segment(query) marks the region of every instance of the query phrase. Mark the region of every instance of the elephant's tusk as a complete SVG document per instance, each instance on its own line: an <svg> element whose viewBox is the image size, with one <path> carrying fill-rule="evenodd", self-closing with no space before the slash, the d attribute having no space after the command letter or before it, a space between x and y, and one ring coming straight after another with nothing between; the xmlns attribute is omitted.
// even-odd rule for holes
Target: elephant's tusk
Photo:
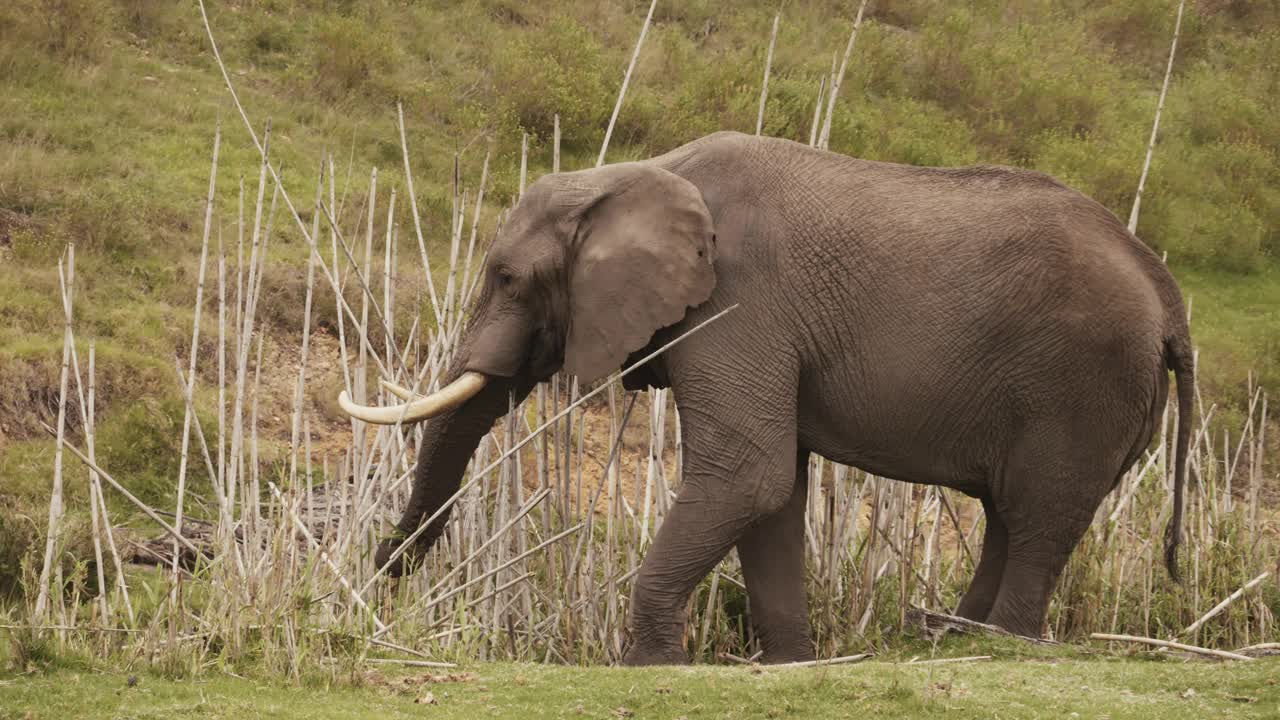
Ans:
<svg viewBox="0 0 1280 720"><path fill-rule="evenodd" d="M345 391L341 392L338 399L340 407L352 417L373 424L392 425L398 422L414 422L435 416L458 407L481 391L487 382L487 377L481 373L467 371L447 386L428 396L415 398L403 404L383 407L364 406L353 403ZM403 398L402 392L412 398L412 393L401 387L395 386L387 389Z"/></svg>
<svg viewBox="0 0 1280 720"><path fill-rule="evenodd" d="M387 391L405 401L410 401L421 396L414 393L409 389L384 379L380 379L381 386Z"/></svg>

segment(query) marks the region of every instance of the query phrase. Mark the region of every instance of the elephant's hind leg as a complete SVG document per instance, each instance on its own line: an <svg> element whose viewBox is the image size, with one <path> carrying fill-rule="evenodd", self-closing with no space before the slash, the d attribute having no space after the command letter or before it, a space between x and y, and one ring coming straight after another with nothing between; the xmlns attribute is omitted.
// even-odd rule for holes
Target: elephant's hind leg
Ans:
<svg viewBox="0 0 1280 720"><path fill-rule="evenodd" d="M989 497L985 496L981 498L985 514L985 529L980 558L971 584L956 609L957 616L980 622L986 622L996 599L1005 569L1008 547L1008 536L1007 529Z"/></svg>
<svg viewBox="0 0 1280 720"><path fill-rule="evenodd" d="M1072 552L1091 524L1095 511L1113 483L1124 452L1106 448L1104 443L1073 443L1071 429L1058 426L1025 439L1008 463L994 504L1007 529L1008 549L1002 579L987 621L1019 635L1040 637L1054 587Z"/></svg>
<svg viewBox="0 0 1280 720"><path fill-rule="evenodd" d="M760 519L745 531L737 546L750 602L750 612L753 629L763 648L765 661L772 663L812 660L815 656L809 624L805 580L804 523L808 486L807 469L809 453L801 450L797 456L795 488L785 506L774 514Z"/></svg>

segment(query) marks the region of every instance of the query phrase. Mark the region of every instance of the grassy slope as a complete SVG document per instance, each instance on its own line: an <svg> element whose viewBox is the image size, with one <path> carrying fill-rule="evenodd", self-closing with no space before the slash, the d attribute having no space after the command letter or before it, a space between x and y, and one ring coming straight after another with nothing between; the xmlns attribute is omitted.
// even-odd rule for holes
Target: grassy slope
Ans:
<svg viewBox="0 0 1280 720"><path fill-rule="evenodd" d="M59 353L56 259L66 239L78 242L77 333L98 340L103 463L158 501L176 475L178 403L170 356L187 345L202 206L213 128L220 115L224 129L218 214L231 246L237 177L245 177L251 197L257 170L251 146L227 100L192 3L150 3L143 0L60 0L37 14L28 0L0 7L0 232L14 247L0 262L0 491L42 503L52 457L35 421L54 418ZM346 226L357 225L369 166L377 165L383 190L401 181L393 109L396 98L404 100L421 207L437 261L448 224L451 153L460 148L464 184L475 185L485 146L495 153L490 194L493 207L510 201L516 189L520 131L532 133L534 175L548 169L551 113L563 115L567 169L590 165L645 8L638 3L548 3L533 9L505 0L479 0L449 5L307 0L211 1L208 6L226 58L255 122L273 121L273 152L299 205L309 205L315 166L326 149L337 154ZM1172 24L1170 1L969 3L963 7L906 0L875 9L859 40L832 132L832 149L864 157L925 164L1014 163L1049 170L1124 216L1129 208ZM1170 266L1196 301L1196 332L1211 396L1240 401L1251 368L1270 387L1280 387L1280 237L1280 127L1277 14L1272 5L1206 0L1189 10L1139 234L1170 254ZM751 129L773 4L696 1L660 7L614 140L611 160L644 157L718 128ZM806 140L818 81L848 37L844 3L817 2L788 8L779 38L765 132ZM267 320L285 334L297 328L303 247L284 216L278 217L267 281ZM402 273L417 272L416 253L405 231ZM333 312L322 291L317 305L321 323ZM402 200L400 227L412 227Z"/></svg>
<svg viewBox="0 0 1280 720"><path fill-rule="evenodd" d="M131 688L121 670L63 669L0 677L0 717L122 717L151 718L188 717L232 718L266 716L281 718L431 717L436 718L516 717L669 718L832 718L864 715L887 718L1157 718L1161 720L1274 717L1280 710L1277 660L1232 665L1109 657L1087 657L1070 650L1042 653L1032 662L1013 647L992 648L988 642L952 641L945 656L990 652L1005 658L988 662L912 667L880 660L849 666L781 670L714 667L635 669L482 664L456 671L475 674L460 682L421 683L425 673L397 671L363 673L331 686L285 687L276 683L237 679L215 672L196 682L145 675ZM436 704L423 705L429 692Z"/></svg>

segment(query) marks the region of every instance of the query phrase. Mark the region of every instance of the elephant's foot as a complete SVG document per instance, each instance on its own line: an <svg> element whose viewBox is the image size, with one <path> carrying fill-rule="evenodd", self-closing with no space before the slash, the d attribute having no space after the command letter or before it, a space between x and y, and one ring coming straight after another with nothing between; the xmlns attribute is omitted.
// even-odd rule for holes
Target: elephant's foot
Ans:
<svg viewBox="0 0 1280 720"><path fill-rule="evenodd" d="M1065 562L1066 553L1059 551L1055 553L1038 553L1026 558L1011 557L1006 564L1004 577L991 611L985 622L1004 629L1016 635L1033 638L1040 638L1057 576Z"/></svg>
<svg viewBox="0 0 1280 720"><path fill-rule="evenodd" d="M813 649L812 642L806 637L802 644L792 644L786 647L765 648L761 661L765 664L782 664L798 662L808 662L816 660L816 655Z"/></svg>
<svg viewBox="0 0 1280 720"><path fill-rule="evenodd" d="M1006 607L997 606L992 612L985 622L988 624L997 626L1015 635L1029 638L1040 639L1043 635L1042 631L1046 613L1033 610L1019 612Z"/></svg>
<svg viewBox="0 0 1280 720"><path fill-rule="evenodd" d="M666 644L658 644L637 642L630 647L623 656L621 664L625 666L684 665L689 664L689 659L683 647Z"/></svg>

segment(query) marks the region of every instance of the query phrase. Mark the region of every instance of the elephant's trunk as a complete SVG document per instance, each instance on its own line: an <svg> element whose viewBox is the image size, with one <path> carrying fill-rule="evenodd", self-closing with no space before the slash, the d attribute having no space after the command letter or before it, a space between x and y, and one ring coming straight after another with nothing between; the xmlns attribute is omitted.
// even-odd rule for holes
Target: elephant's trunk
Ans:
<svg viewBox="0 0 1280 720"><path fill-rule="evenodd" d="M396 526L396 536L381 543L376 552L377 567L385 566L403 540L418 530L421 523L434 516L458 490L467 465L479 444L498 418L508 413L512 390L516 395L515 400L518 404L530 392L529 384L507 378L490 378L483 388L461 406L426 421L419 451L412 490L408 505ZM414 560L430 549L443 533L451 512L451 507L444 510L419 536L417 540L386 571L395 578L408 572ZM445 380L450 383L463 373L454 369Z"/></svg>

